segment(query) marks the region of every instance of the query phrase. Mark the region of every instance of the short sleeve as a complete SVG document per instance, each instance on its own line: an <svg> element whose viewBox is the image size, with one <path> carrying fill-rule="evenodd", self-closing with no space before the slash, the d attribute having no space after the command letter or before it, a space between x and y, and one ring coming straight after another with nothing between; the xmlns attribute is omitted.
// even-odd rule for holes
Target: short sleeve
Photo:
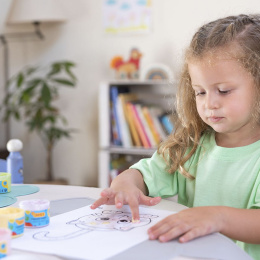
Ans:
<svg viewBox="0 0 260 260"><path fill-rule="evenodd" d="M147 186L149 192L149 196L154 197L159 196L164 198L176 195L178 191L177 173L171 174L167 172L167 166L165 161L163 157L156 152L155 152L151 158L143 159L138 162L130 167L131 168L139 170L143 174L144 181Z"/></svg>
<svg viewBox="0 0 260 260"><path fill-rule="evenodd" d="M252 205L249 205L249 208L254 209L259 209L260 207L260 185L259 183L256 189L255 190L253 198L254 196L254 200L250 203Z"/></svg>
<svg viewBox="0 0 260 260"><path fill-rule="evenodd" d="M259 209L260 207L260 172L259 172L253 187L251 193L248 203L247 208L250 209Z"/></svg>

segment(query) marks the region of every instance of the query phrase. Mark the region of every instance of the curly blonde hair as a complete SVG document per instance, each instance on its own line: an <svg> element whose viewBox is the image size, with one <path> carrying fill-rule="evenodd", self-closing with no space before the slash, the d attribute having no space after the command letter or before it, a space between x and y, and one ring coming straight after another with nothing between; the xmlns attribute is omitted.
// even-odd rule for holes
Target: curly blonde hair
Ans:
<svg viewBox="0 0 260 260"><path fill-rule="evenodd" d="M253 78L256 91L255 108L254 118L259 122L260 114L260 22L260 15L246 15L242 14L237 16L231 16L213 21L200 27L193 37L189 46L186 51L176 99L176 110L177 114L174 121L175 127L175 132L168 137L166 141L162 142L157 151L163 155L168 164L169 172L173 173L178 169L181 174L190 179L195 179L183 166L188 161L195 152L198 147L201 136L207 131L213 131L200 117L197 111L194 91L191 85L191 80L188 69L188 63L202 60L207 55L211 54L210 57L214 59L214 53L223 51L230 52L231 57L237 60Z"/></svg>

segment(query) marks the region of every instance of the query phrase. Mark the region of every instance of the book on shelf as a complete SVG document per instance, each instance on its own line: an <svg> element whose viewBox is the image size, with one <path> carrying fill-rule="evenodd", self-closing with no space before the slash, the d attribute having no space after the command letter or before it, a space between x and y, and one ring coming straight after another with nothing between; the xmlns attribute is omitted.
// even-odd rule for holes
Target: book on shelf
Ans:
<svg viewBox="0 0 260 260"><path fill-rule="evenodd" d="M126 122L127 122L130 130L130 134L132 139L133 146L140 147L142 146L141 140L140 139L136 128L134 123L134 119L132 113L128 110L131 109L127 104L128 102L135 101L139 98L138 97L135 93L124 93L119 95L119 99L120 99L122 104Z"/></svg>
<svg viewBox="0 0 260 260"><path fill-rule="evenodd" d="M124 104L122 98L121 99L119 94L117 98L116 109L118 114L119 128L120 128L122 145L124 147L132 147L133 145L131 136L129 126L126 119L124 109Z"/></svg>
<svg viewBox="0 0 260 260"><path fill-rule="evenodd" d="M114 125L113 125L112 129L114 129L114 131L112 137L112 143L115 145L121 145L122 143L121 133L119 123L117 108L116 109L117 105L118 88L113 86L110 89L111 108L111 123L112 121Z"/></svg>
<svg viewBox="0 0 260 260"><path fill-rule="evenodd" d="M156 144L157 146L160 143L161 139L160 135L156 127L153 119L151 114L149 110L149 107L145 106L143 106L142 109L143 114L146 122L147 122L149 128L152 134Z"/></svg>
<svg viewBox="0 0 260 260"><path fill-rule="evenodd" d="M154 107L150 107L150 110L149 110L154 123L155 128L156 128L158 133L159 133L161 140L162 141L166 139L167 138L167 134L164 129L161 123L159 118L164 112L162 108L153 106Z"/></svg>
<svg viewBox="0 0 260 260"><path fill-rule="evenodd" d="M121 142L118 134L118 130L115 119L114 111L112 107L112 103L111 101L110 108L110 116L111 120L109 121L111 121L110 125L111 139L111 143L113 143L115 145L121 145Z"/></svg>
<svg viewBox="0 0 260 260"><path fill-rule="evenodd" d="M167 114L165 114L161 116L160 119L161 122L165 129L168 134L172 133L173 129L174 131L174 126L172 122L171 115Z"/></svg>
<svg viewBox="0 0 260 260"><path fill-rule="evenodd" d="M127 105L129 107L128 109L132 116L134 120L134 124L136 128L142 144L144 148L151 148L152 146L145 131L144 127L142 122L135 104L131 102L128 102Z"/></svg>
<svg viewBox="0 0 260 260"><path fill-rule="evenodd" d="M111 122L111 144L128 148L136 147L153 148L157 147L160 142L166 139L167 135L170 134L174 127L170 125L170 120L163 109L163 108L157 105L153 105L139 100L137 93L130 92L127 86L123 87L111 86L110 90L111 108L110 114Z"/></svg>
<svg viewBox="0 0 260 260"><path fill-rule="evenodd" d="M157 145L156 141L149 127L148 122L147 122L143 113L143 109L142 111L143 106L142 105L137 103L138 104L134 104L134 106L135 106L139 117L143 126L145 134L146 134L147 138L148 139L151 146L149 147L156 147Z"/></svg>
<svg viewBox="0 0 260 260"><path fill-rule="evenodd" d="M126 87L122 87L118 88L117 86L111 86L110 90L111 110L111 121L114 125L112 127L112 134L111 132L112 138L112 144L117 145L127 146L131 146L131 138L130 141L128 137L129 133L127 131L128 126L125 123L124 114L123 116L122 106L120 102L119 103L118 95L121 93L126 93L130 90Z"/></svg>

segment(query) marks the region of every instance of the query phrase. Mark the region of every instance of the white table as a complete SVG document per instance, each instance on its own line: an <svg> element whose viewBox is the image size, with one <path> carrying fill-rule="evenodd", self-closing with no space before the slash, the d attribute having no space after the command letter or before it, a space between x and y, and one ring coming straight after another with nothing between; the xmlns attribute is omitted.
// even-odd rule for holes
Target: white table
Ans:
<svg viewBox="0 0 260 260"><path fill-rule="evenodd" d="M209 258L213 259L222 250L223 259L232 260L250 260L251 258L238 247L229 239L219 233L215 233L208 236L196 239L187 243L181 244L174 240L167 243L161 243L157 241L146 241L110 259L113 260L126 259L150 259L148 260L157 259L192 259L190 258L186 258L176 257L174 251L184 252L185 257L193 257L197 253L204 254L202 259ZM92 203L92 201L98 198L102 189L96 188L77 186L47 185L35 185L41 188L39 192L29 195L17 197L17 202L10 206L17 207L20 201L30 199L47 199L51 201L51 216L63 213ZM19 257L24 256L23 260L50 260L65 259L60 257L49 255L30 253L17 250L12 250L11 259L20 259ZM153 207L157 209L174 211L178 211L187 208L175 202L163 199L159 204Z"/></svg>

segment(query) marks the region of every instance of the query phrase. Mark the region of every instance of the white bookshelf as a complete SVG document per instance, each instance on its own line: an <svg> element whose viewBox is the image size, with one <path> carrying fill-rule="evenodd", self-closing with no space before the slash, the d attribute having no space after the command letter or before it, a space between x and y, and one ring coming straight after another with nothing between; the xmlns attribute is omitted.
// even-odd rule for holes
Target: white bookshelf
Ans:
<svg viewBox="0 0 260 260"><path fill-rule="evenodd" d="M131 92L136 92L141 100L148 103L157 104L163 107L167 111L171 111L173 107L176 93L176 86L172 83L164 81L113 81L109 82L104 82L100 83L99 90L99 152L98 187L105 188L110 185L110 167L111 157L117 155L127 155L142 159L140 158L150 157L157 148L151 148L147 149L143 148L125 148L121 146L115 146L110 143L110 88L113 86L117 86L118 88L128 86Z"/></svg>

